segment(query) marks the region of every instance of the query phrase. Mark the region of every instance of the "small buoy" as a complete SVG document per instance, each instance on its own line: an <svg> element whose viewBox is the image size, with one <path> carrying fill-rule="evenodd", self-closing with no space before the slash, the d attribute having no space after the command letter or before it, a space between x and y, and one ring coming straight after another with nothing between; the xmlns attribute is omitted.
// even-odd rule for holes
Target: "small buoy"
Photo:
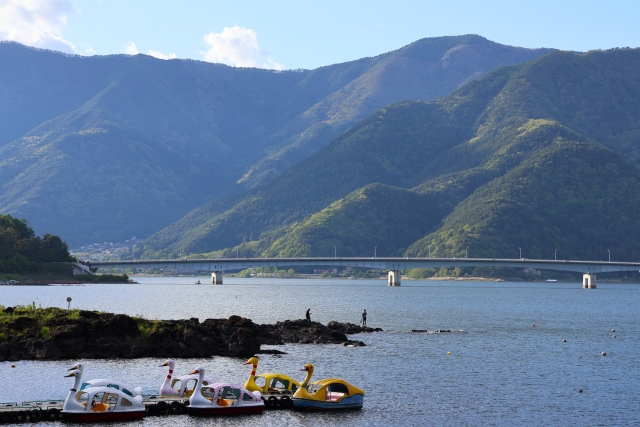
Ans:
<svg viewBox="0 0 640 427"><path fill-rule="evenodd" d="M17 366L15 364L11 364L11 368L15 368Z"/></svg>
<svg viewBox="0 0 640 427"><path fill-rule="evenodd" d="M606 356L607 355L606 352L602 352L602 354L601 352L602 356Z"/></svg>
<svg viewBox="0 0 640 427"><path fill-rule="evenodd" d="M448 352L447 355L450 355L451 353L452 352Z"/></svg>
<svg viewBox="0 0 640 427"><path fill-rule="evenodd" d="M535 324L532 324L532 327L535 327Z"/></svg>
<svg viewBox="0 0 640 427"><path fill-rule="evenodd" d="M611 332L616 332L616 330L614 329L612 329Z"/></svg>
<svg viewBox="0 0 640 427"><path fill-rule="evenodd" d="M578 392L581 393L583 392L582 389L579 389Z"/></svg>
<svg viewBox="0 0 640 427"><path fill-rule="evenodd" d="M616 335L613 335L613 338L616 338Z"/></svg>
<svg viewBox="0 0 640 427"><path fill-rule="evenodd" d="M563 339L563 342L566 343L567 342L566 339Z"/></svg>

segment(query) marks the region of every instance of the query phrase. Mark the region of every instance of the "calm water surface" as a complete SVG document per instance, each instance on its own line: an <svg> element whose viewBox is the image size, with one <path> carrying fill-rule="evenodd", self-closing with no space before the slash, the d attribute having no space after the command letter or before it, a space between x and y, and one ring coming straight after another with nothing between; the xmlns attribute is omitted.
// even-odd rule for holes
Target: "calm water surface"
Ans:
<svg viewBox="0 0 640 427"><path fill-rule="evenodd" d="M278 371L302 378L300 367L308 362L316 365L315 379L331 376L343 377L367 392L363 411L337 414L307 414L288 411L271 411L255 417L218 420L194 419L185 416L149 419L127 425L207 426L222 423L229 425L301 425L333 424L358 425L457 425L482 426L542 425L619 426L640 425L640 369L637 362L640 351L640 285L598 283L598 290L583 290L578 283L525 283L404 281L401 287L389 288L382 280L225 279L225 286L194 285L195 278L169 278L137 277L140 284L31 287L0 287L0 304L7 306L35 302L44 306L66 307L66 297L72 297L72 307L141 315L151 319L224 318L236 313L262 324L303 317L307 308L311 308L312 319L325 323L331 320L358 323L363 307L369 314L369 326L382 327L385 332L352 337L366 342L367 347L356 348L332 345L288 345L277 347L289 354L278 356L262 355L258 371ZM0 363L0 402L64 397L71 384L63 375L74 361L21 361L14 370L8 362ZM117 377L154 394L166 375L159 359L87 361L87 378ZM215 379L244 383L249 373L242 360L216 357L209 359L178 359L176 372L179 376L202 364ZM438 334L411 333L410 329L451 329L459 332Z"/></svg>

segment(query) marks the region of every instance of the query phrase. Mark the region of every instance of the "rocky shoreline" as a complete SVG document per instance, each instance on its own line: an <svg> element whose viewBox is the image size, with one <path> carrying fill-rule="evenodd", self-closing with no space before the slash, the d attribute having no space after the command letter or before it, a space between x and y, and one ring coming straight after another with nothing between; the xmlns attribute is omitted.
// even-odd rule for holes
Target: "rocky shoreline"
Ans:
<svg viewBox="0 0 640 427"><path fill-rule="evenodd" d="M261 350L261 345L279 345L287 343L312 344L337 344L363 346L363 341L351 341L346 334L382 331L378 328L370 328L348 323L330 322L326 325L306 320L288 320L271 325L254 323L251 319L233 316L227 319L207 319L201 322L196 318L181 320L159 320L155 321L131 317L127 315L80 310L76 310L72 313L59 309L34 309L34 315L20 315L10 307L5 309L3 315L12 314L11 318L1 326L0 361L78 359L103 359L157 357L178 358L219 356L236 357L248 357L261 353L282 353L276 350Z"/></svg>

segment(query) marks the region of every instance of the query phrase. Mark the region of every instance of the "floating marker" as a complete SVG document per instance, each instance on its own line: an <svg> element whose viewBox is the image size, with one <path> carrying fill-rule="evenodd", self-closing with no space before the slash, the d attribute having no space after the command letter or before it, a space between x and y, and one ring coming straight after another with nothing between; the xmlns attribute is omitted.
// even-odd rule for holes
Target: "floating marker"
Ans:
<svg viewBox="0 0 640 427"><path fill-rule="evenodd" d="M535 324L532 324L532 327L535 327Z"/></svg>
<svg viewBox="0 0 640 427"><path fill-rule="evenodd" d="M448 352L447 355L451 355L451 352Z"/></svg>
<svg viewBox="0 0 640 427"><path fill-rule="evenodd" d="M566 343L567 342L566 339L563 339L563 342Z"/></svg>
<svg viewBox="0 0 640 427"><path fill-rule="evenodd" d="M17 366L15 364L11 364L11 368L15 368Z"/></svg>
<svg viewBox="0 0 640 427"><path fill-rule="evenodd" d="M616 332L616 330L614 329L612 329L611 332Z"/></svg>
<svg viewBox="0 0 640 427"><path fill-rule="evenodd" d="M616 338L616 335L613 335L613 338Z"/></svg>
<svg viewBox="0 0 640 427"><path fill-rule="evenodd" d="M606 356L607 355L606 352L602 352L601 354L602 356Z"/></svg>
<svg viewBox="0 0 640 427"><path fill-rule="evenodd" d="M581 393L583 392L582 389L579 389L578 392Z"/></svg>

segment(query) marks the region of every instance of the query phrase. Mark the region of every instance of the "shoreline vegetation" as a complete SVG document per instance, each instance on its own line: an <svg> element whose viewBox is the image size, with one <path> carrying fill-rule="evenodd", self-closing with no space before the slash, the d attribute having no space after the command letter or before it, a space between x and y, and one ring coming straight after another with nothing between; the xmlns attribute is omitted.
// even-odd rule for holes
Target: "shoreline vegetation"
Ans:
<svg viewBox="0 0 640 427"><path fill-rule="evenodd" d="M143 317L77 309L68 310L52 307L36 309L35 304L26 306L7 307L0 305L0 361L37 360L56 360L72 358L103 359L157 357L177 358L222 356L231 357L248 357L259 353L284 354L277 349L261 349L263 345L276 346L288 343L311 344L339 344L355 346L366 346L364 342L351 340L346 335L381 331L381 329L331 321L326 325L304 319L296 320L287 320L273 324L256 324L250 319L232 315L227 319L207 319L201 322L196 318L177 320L151 320Z"/></svg>
<svg viewBox="0 0 640 427"><path fill-rule="evenodd" d="M72 264L60 262L61 263L52 263L40 264L35 270L27 271L20 271L12 273L6 273L0 272L0 282L17 281L14 285L31 286L64 285L69 285L91 283L126 283L130 280L128 274L100 274L92 275L74 276Z"/></svg>

